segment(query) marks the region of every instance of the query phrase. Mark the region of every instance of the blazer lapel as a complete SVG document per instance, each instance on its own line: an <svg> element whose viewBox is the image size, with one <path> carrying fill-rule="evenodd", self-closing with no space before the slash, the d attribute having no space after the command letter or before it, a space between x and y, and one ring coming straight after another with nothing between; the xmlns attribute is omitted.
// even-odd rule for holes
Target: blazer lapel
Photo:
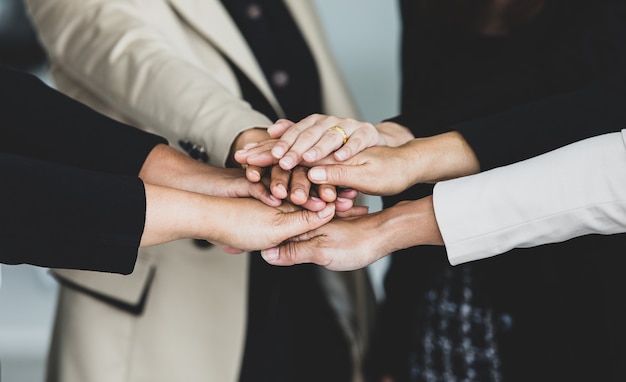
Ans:
<svg viewBox="0 0 626 382"><path fill-rule="evenodd" d="M250 80L254 83L277 111L282 114L281 109L263 73L247 43L220 0L169 0L170 4L181 17L201 35L217 48L221 53L225 55L247 75Z"/></svg>

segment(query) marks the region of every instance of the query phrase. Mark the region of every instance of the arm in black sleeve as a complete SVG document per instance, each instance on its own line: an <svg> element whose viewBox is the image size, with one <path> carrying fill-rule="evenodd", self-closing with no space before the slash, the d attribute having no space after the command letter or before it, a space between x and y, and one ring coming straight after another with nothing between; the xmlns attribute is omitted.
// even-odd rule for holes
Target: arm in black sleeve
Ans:
<svg viewBox="0 0 626 382"><path fill-rule="evenodd" d="M82 168L120 174L137 175L148 153L159 143L168 143L163 138L120 123L104 116L51 88L35 77L31 75L0 68L0 151L31 157Z"/></svg>
<svg viewBox="0 0 626 382"><path fill-rule="evenodd" d="M599 81L590 86L580 90L551 97L516 107L506 112L460 124L452 127L463 135L475 152L481 164L481 171L523 160L580 140L602 134L622 130L626 124L626 74Z"/></svg>
<svg viewBox="0 0 626 382"><path fill-rule="evenodd" d="M96 172L45 162L35 159L0 153L0 172L4 178L0 192L0 262L10 264L26 263L40 266L113 272L127 274L132 272L144 226L146 202L143 182L137 177Z"/></svg>

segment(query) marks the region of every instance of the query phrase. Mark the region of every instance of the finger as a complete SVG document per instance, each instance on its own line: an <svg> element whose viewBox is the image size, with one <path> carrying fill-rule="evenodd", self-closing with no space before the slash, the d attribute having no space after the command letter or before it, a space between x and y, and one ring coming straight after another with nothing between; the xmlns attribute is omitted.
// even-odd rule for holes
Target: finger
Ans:
<svg viewBox="0 0 626 382"><path fill-rule="evenodd" d="M278 166L271 166L271 173L270 190L272 194L277 198L282 199L286 199L288 196L288 187L291 175L289 171L284 170Z"/></svg>
<svg viewBox="0 0 626 382"><path fill-rule="evenodd" d="M364 129L359 129L352 133L346 143L337 149L334 154L335 159L339 161L344 161L352 157L358 153L369 147L376 145L378 141L378 133L371 133L371 131Z"/></svg>
<svg viewBox="0 0 626 382"><path fill-rule="evenodd" d="M366 206L353 206L353 207L344 211L340 211L336 208L336 216L339 217L343 218L356 217L365 215L369 213L369 208Z"/></svg>
<svg viewBox="0 0 626 382"><path fill-rule="evenodd" d="M289 128L296 123L286 119L278 119L274 124L267 129L268 134L273 138L278 138L282 136L288 128Z"/></svg>
<svg viewBox="0 0 626 382"><path fill-rule="evenodd" d="M282 204L282 200L275 197L263 183L259 182L250 185L249 190L250 196L254 198L259 200L265 204L269 206L276 207L280 206Z"/></svg>
<svg viewBox="0 0 626 382"><path fill-rule="evenodd" d="M263 151L265 152L256 153L252 155L247 156L245 164L252 165L263 167L268 167L274 165L278 163L278 159L274 158L270 151Z"/></svg>
<svg viewBox="0 0 626 382"><path fill-rule="evenodd" d="M226 245L222 245L221 247L223 251L229 254L240 254L244 252L243 250Z"/></svg>
<svg viewBox="0 0 626 382"><path fill-rule="evenodd" d="M311 187L311 183L307 176L307 169L301 166L298 166L292 170L291 174L291 178L289 186L290 192L290 198L291 202L297 205L302 205L306 202L309 197L309 192Z"/></svg>
<svg viewBox="0 0 626 382"><path fill-rule="evenodd" d="M289 241L279 246L267 249L261 251L261 255L266 262L272 265L279 266L290 266L305 263L318 263L322 261L319 258L319 252L315 250L317 240L314 238L307 240Z"/></svg>
<svg viewBox="0 0 626 382"><path fill-rule="evenodd" d="M271 150L276 140L268 140L257 144L253 147L249 149L243 149L235 151L234 157L237 162L243 164L248 164L266 167L271 165L277 163L277 159L271 155Z"/></svg>
<svg viewBox="0 0 626 382"><path fill-rule="evenodd" d="M324 184L322 185L318 185L317 188L317 192L321 199L327 202L333 202L335 201L337 197L337 193L336 188L334 185L328 184Z"/></svg>
<svg viewBox="0 0 626 382"><path fill-rule="evenodd" d="M263 172L264 172L263 168L256 166L247 166L245 170L246 172L246 178L251 182L256 183L254 182L259 182L262 178Z"/></svg>
<svg viewBox="0 0 626 382"><path fill-rule="evenodd" d="M345 198L350 199L355 199L359 196L359 191L355 189L351 188L339 188L337 193L337 197Z"/></svg>
<svg viewBox="0 0 626 382"><path fill-rule="evenodd" d="M318 211L312 211L304 209L300 209L295 211L284 214L283 222L280 227L284 241L292 237L300 235L316 229L328 222L334 217L335 211L335 206L331 203L327 203L324 208Z"/></svg>
<svg viewBox="0 0 626 382"><path fill-rule="evenodd" d="M246 144L242 149L240 149L235 151L234 155L234 159L239 163L245 164L247 156L255 152L255 147L259 146L261 142L254 142Z"/></svg>
<svg viewBox="0 0 626 382"><path fill-rule="evenodd" d="M315 125L318 119L323 116L317 114L313 114L294 124L287 129L276 143L272 149L272 155L278 159L282 159L286 153L290 150L292 146L300 137L303 132L308 130ZM308 143L311 145L316 142L319 136L312 143ZM295 166L294 163L291 167Z"/></svg>
<svg viewBox="0 0 626 382"><path fill-rule="evenodd" d="M280 166L287 169L304 160L310 163L320 159L326 156L341 146L347 138L349 133L338 125L343 120L335 117L320 115L314 115L304 120L301 125L295 126L281 138L281 141L289 139L293 139L291 146L279 161ZM294 140L293 137L297 133L299 134ZM286 148L286 145L281 147Z"/></svg>
<svg viewBox="0 0 626 382"><path fill-rule="evenodd" d="M294 144L291 150L285 155L290 155L290 151L298 152L301 150L305 150L301 156L303 160L310 163L318 160L329 155L329 154L342 147L345 138L342 132L332 129L326 129L326 130L316 143L310 148L304 146L300 148L299 141Z"/></svg>
<svg viewBox="0 0 626 382"><path fill-rule="evenodd" d="M316 184L332 184L355 189L362 189L361 184L362 186L363 179L360 175L359 166L333 165L326 166L318 166L311 168L308 172L308 176L311 181Z"/></svg>
<svg viewBox="0 0 626 382"><path fill-rule="evenodd" d="M327 203L318 197L312 196L307 199L307 200L301 207L308 210L313 211L318 211L322 209L326 206Z"/></svg>
<svg viewBox="0 0 626 382"><path fill-rule="evenodd" d="M353 199L341 198L337 198L335 202L336 207L337 211L346 211L352 208L353 208L355 202Z"/></svg>

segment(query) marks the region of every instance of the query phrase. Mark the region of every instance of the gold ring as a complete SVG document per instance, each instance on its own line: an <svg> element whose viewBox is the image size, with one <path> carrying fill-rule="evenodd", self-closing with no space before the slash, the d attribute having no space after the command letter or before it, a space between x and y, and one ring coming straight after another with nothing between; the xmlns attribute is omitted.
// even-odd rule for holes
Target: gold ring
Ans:
<svg viewBox="0 0 626 382"><path fill-rule="evenodd" d="M333 126L327 130L330 130L328 131L335 130L339 132L343 135L343 140L342 145L343 145L347 142L348 138L348 135L344 129L340 126L339 126L335 125L337 126Z"/></svg>

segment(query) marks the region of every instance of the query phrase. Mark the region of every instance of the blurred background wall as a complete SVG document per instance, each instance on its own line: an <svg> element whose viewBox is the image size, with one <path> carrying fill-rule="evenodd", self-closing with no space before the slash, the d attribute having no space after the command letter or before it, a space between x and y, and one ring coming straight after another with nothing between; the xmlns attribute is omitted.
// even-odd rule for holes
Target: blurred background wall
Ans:
<svg viewBox="0 0 626 382"><path fill-rule="evenodd" d="M331 46L361 112L361 118L374 123L398 113L399 95L399 18L396 1L360 0L315 0ZM45 360L52 324L57 291L56 285L45 269L26 265L12 266L2 265L2 287L0 291L0 382L43 382ZM53 86L46 74L45 58L36 41L35 36L23 8L22 0L0 0L0 62L36 74ZM385 259L369 268L380 298L384 297L380 286L387 264ZM368 196L364 200L373 211L380 208L380 199Z"/></svg>

